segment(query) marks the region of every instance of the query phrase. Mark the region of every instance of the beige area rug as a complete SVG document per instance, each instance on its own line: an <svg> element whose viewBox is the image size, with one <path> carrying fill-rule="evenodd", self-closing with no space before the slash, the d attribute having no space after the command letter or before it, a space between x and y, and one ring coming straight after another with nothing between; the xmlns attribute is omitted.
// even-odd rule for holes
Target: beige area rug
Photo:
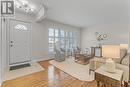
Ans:
<svg viewBox="0 0 130 87"><path fill-rule="evenodd" d="M35 62L36 63L32 63L30 67L23 68L10 71L6 72L4 79L4 81L9 80L15 79L19 77L20 77L34 73L44 70L44 68L39 64Z"/></svg>
<svg viewBox="0 0 130 87"><path fill-rule="evenodd" d="M80 80L85 81L93 81L94 79L94 73L92 72L89 76L89 64L87 65L83 65L79 64L74 61L74 58L66 58L66 60L62 62L58 62L54 60L49 61L50 63L51 64L65 72L74 77Z"/></svg>

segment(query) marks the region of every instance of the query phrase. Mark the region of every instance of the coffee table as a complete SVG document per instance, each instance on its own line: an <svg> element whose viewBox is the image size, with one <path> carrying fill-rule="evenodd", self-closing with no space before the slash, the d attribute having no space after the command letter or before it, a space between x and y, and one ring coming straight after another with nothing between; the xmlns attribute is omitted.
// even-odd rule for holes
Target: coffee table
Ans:
<svg viewBox="0 0 130 87"><path fill-rule="evenodd" d="M77 62L77 63L85 65L89 63L89 61L92 57L92 56L84 54L75 54L75 62Z"/></svg>

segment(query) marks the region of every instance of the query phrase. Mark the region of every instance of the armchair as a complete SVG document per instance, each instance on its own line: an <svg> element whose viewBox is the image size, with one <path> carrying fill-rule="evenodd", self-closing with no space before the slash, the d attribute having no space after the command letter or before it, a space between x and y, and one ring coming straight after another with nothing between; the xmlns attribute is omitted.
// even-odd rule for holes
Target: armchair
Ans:
<svg viewBox="0 0 130 87"><path fill-rule="evenodd" d="M57 62L61 62L65 60L65 52L63 52L59 50L55 49L55 56L54 60L59 61Z"/></svg>
<svg viewBox="0 0 130 87"><path fill-rule="evenodd" d="M57 42L54 48L55 54L55 58L53 59L59 62L61 62L65 60L65 51L61 48L59 48L59 46L58 42Z"/></svg>

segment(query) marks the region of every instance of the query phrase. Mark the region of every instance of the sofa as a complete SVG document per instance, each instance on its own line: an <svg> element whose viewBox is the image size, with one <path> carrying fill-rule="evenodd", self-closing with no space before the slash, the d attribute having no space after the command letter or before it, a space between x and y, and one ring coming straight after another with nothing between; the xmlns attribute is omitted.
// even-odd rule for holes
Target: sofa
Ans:
<svg viewBox="0 0 130 87"><path fill-rule="evenodd" d="M121 48L120 51L120 58L116 59L112 59L114 60L116 64L116 68L119 69L120 69L124 71L123 76L123 81L128 82L129 78L129 54L127 53L127 49L123 48ZM100 67L101 65L105 64L105 60L107 59L104 58L99 58L95 57L89 61L89 70L91 75L91 71L93 71Z"/></svg>

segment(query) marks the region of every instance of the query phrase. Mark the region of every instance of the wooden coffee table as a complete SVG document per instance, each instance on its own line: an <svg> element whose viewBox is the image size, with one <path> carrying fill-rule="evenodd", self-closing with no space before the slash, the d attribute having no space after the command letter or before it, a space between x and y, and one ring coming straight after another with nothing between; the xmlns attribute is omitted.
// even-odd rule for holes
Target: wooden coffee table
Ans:
<svg viewBox="0 0 130 87"><path fill-rule="evenodd" d="M89 63L89 61L92 57L90 55L82 54L75 54L75 62L85 65Z"/></svg>

